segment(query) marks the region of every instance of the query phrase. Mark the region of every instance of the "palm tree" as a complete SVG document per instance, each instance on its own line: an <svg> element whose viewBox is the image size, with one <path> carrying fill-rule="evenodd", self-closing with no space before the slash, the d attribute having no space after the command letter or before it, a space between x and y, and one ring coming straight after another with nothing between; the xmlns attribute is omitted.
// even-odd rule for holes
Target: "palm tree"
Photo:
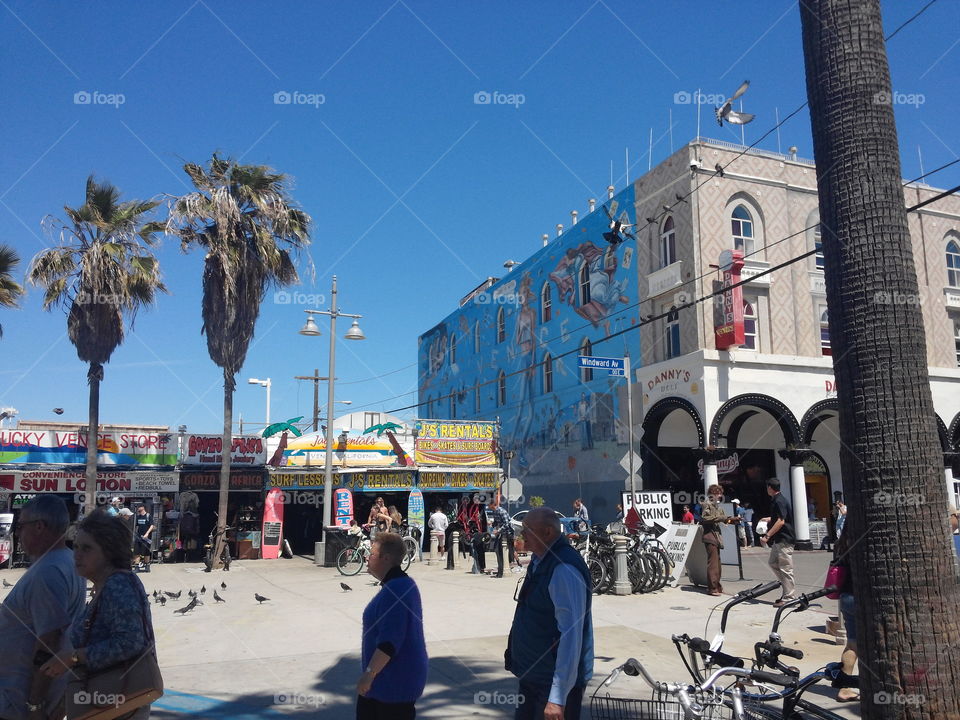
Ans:
<svg viewBox="0 0 960 720"><path fill-rule="evenodd" d="M12 276L13 271L19 263L20 259L15 250L5 245L0 245L0 306L10 308L17 307L19 299L23 292L22 286L15 281ZM0 325L0 337L2 337L3 331L2 325Z"/></svg>
<svg viewBox="0 0 960 720"><path fill-rule="evenodd" d="M309 216L294 205L288 193L287 178L265 166L243 165L214 153L207 167L188 163L184 167L196 190L175 200L171 208L166 232L179 237L184 252L197 245L205 251L203 277L202 326L211 360L223 370L224 390L223 447L230 447L232 439L232 406L236 375L243 365L267 288L286 286L297 282L298 276L291 256L309 243ZM220 558L226 521L230 468L230 453L224 453L221 468L218 525L220 539L214 551L214 558Z"/></svg>
<svg viewBox="0 0 960 720"><path fill-rule="evenodd" d="M89 511L95 507L99 413L99 391L105 365L124 338L125 316L132 324L139 309L153 303L157 292L167 292L160 278L159 262L149 249L158 242L157 234L163 232L163 223L148 220L147 215L160 203L153 201L121 201L119 189L107 182L97 182L92 175L87 179L84 205L77 208L63 207L68 221L48 218L60 231L60 245L36 254L26 274L31 283L45 288L43 306L47 311L57 304L67 309L68 335L82 361L88 363L89 407L87 444L85 503Z"/></svg>
<svg viewBox="0 0 960 720"><path fill-rule="evenodd" d="M861 699L864 718L955 718L960 702L956 681L960 676L960 624L958 591L948 539L941 457L928 374L923 323L919 302L889 302L890 298L918 299L919 292L906 213L879 0L806 0L800 4L808 96L810 105L821 216L830 330L840 410L841 467L849 512L844 532L851 532L853 584L856 590Z"/></svg>

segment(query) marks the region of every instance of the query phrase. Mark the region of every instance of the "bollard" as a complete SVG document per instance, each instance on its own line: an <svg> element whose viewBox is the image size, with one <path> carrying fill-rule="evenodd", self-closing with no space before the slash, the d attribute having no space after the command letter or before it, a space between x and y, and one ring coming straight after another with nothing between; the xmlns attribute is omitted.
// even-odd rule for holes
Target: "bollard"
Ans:
<svg viewBox="0 0 960 720"><path fill-rule="evenodd" d="M630 595L632 592L632 585L629 579L627 561L627 551L628 537L621 535L612 536L614 541L615 563L614 565L616 578L613 587L613 594L618 595Z"/></svg>
<svg viewBox="0 0 960 720"><path fill-rule="evenodd" d="M459 541L460 533L455 530L451 533L450 540L450 544L447 550L447 569L455 569L455 557L459 550L460 539Z"/></svg>
<svg viewBox="0 0 960 720"><path fill-rule="evenodd" d="M439 551L439 541L438 537L435 533L431 532L430 551L430 565L434 564L438 559Z"/></svg>

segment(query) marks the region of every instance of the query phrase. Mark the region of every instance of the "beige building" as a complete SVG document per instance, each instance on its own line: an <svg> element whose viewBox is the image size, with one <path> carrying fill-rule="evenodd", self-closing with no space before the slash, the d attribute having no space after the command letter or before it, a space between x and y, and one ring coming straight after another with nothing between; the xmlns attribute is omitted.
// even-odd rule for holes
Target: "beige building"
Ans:
<svg viewBox="0 0 960 720"><path fill-rule="evenodd" d="M818 248L820 240L815 166L812 161L701 138L686 146L635 182L640 316L656 316L719 289L721 252L737 249L745 254L742 278L756 277L743 287L745 344L726 350L716 350L714 331L721 318L722 302L705 301L644 326L640 334L641 361L635 363L635 419L644 428L645 461L660 487L669 484L665 475L690 473L690 448L725 447L722 453L699 452L697 470L706 485L717 478L733 492L760 485L756 479L772 473L789 482L801 539L807 531L806 518L828 518L832 492L841 490L836 391L832 368L822 256L817 253L764 276L762 272ZM919 299L890 298L891 302L919 302L923 311L931 385L945 459L945 479L955 504L958 497L952 471L960 441L960 198L950 195L909 214L920 293ZM919 182L904 186L905 203L912 206L940 192Z"/></svg>

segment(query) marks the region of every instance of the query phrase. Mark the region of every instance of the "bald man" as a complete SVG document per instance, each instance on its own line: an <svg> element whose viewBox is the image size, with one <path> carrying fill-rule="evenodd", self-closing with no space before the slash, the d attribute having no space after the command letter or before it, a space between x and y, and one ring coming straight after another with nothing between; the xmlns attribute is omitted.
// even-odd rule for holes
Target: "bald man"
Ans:
<svg viewBox="0 0 960 720"><path fill-rule="evenodd" d="M534 555L520 590L505 657L505 667L519 679L519 693L523 700L517 707L514 720L579 720L584 690L593 673L593 637L591 607L591 578L583 559L564 537L558 517L554 510L545 507L531 510L522 522L525 546Z"/></svg>

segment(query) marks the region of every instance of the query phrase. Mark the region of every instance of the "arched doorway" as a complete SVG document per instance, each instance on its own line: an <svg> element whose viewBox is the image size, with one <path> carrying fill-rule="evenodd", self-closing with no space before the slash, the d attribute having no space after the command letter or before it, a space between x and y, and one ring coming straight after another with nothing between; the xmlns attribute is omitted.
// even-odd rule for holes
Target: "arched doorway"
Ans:
<svg viewBox="0 0 960 720"><path fill-rule="evenodd" d="M676 497L678 493L692 494L700 491L701 485L697 471L697 461L692 449L704 446L706 433L699 412L691 402L681 397L667 397L655 403L646 414L642 423L643 433L641 448L643 488L653 490L669 490ZM675 517L679 519L681 503L674 507Z"/></svg>

